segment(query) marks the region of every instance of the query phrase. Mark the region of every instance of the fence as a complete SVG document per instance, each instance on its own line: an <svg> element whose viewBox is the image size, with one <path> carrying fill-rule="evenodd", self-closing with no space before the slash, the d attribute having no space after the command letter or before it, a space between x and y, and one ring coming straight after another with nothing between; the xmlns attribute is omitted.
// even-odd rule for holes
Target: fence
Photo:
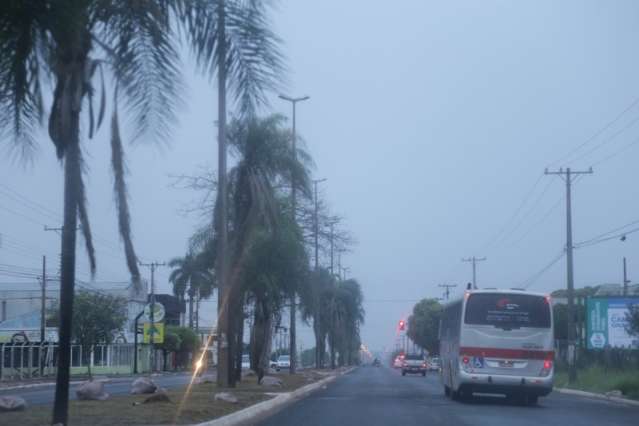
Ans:
<svg viewBox="0 0 639 426"><path fill-rule="evenodd" d="M586 368L594 366L598 366L607 369L614 370L639 369L639 350L635 349L617 348L608 347L598 350L586 349L583 344L577 344L576 363L579 368ZM559 368L565 368L568 364L568 344L566 340L557 339L555 342L555 360Z"/></svg>
<svg viewBox="0 0 639 426"><path fill-rule="evenodd" d="M42 344L34 343L0 344L0 380L20 380L28 378L47 377L55 376L57 369L58 345L51 343ZM93 374L129 374L133 373L134 357L134 344L113 344L111 345L96 345L91 352L79 345L72 345L71 350L71 375L86 374L90 365ZM138 349L138 372L148 372L150 368L150 345L139 344Z"/></svg>

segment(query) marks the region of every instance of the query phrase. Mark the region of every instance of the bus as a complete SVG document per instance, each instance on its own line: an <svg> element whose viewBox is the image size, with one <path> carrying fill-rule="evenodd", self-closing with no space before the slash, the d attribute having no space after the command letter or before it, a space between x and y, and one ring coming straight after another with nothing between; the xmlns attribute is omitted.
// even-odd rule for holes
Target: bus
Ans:
<svg viewBox="0 0 639 426"><path fill-rule="evenodd" d="M484 393L501 394L527 404L537 404L538 397L548 395L553 389L554 357L554 339L551 301L548 295L518 290L483 289L466 291L461 299L449 303L443 309L439 332L441 366L440 377L446 396L459 400L472 397L473 393Z"/></svg>

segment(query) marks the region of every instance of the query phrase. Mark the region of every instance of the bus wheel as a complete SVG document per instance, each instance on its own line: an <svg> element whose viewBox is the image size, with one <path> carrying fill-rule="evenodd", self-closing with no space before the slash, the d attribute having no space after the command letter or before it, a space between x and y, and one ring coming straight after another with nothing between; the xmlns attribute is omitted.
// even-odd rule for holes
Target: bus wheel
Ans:
<svg viewBox="0 0 639 426"><path fill-rule="evenodd" d="M451 395L451 389L447 386L445 384L444 389L444 393L446 397L450 397Z"/></svg>

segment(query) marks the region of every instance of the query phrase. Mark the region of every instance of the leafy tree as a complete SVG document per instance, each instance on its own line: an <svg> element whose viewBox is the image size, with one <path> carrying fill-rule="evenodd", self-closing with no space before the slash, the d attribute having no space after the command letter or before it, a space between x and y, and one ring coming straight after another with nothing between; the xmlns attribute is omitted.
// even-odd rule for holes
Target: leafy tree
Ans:
<svg viewBox="0 0 639 426"><path fill-rule="evenodd" d="M438 353L438 340L439 322L441 317L442 307L436 299L423 299L414 306L412 314L408 317L408 326L407 335L416 344L430 353Z"/></svg>
<svg viewBox="0 0 639 426"><path fill-rule="evenodd" d="M626 319L628 323L626 329L629 334L633 336L639 336L639 305L630 306L628 311L626 314Z"/></svg>
<svg viewBox="0 0 639 426"><path fill-rule="evenodd" d="M208 299L212 294L214 286L214 279L213 275L201 259L190 251L183 257L178 257L169 261L169 265L173 270L168 279L172 283L174 295L183 301L186 293L189 297L189 316L188 325L193 329L194 297Z"/></svg>
<svg viewBox="0 0 639 426"><path fill-rule="evenodd" d="M75 297L72 327L72 337L83 349L90 359L95 345L102 344L108 345L113 342L115 334L122 329L126 321L126 298L82 290L77 293ZM48 315L54 320L59 318L59 309L55 309ZM91 378L91 366L89 361L87 365L89 375Z"/></svg>
<svg viewBox="0 0 639 426"><path fill-rule="evenodd" d="M181 342L181 338L177 333L174 328L169 326L170 327L166 327L164 334L164 339L163 343L155 345L155 346L163 351L163 357L164 361L163 370L166 371L167 369L167 358L169 353L176 353L180 350Z"/></svg>

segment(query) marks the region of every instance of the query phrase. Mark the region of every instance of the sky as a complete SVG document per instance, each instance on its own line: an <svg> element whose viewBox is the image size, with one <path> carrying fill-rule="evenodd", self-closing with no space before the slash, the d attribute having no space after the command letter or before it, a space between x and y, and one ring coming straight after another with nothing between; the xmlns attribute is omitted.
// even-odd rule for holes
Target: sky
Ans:
<svg viewBox="0 0 639 426"><path fill-rule="evenodd" d="M471 266L460 259L472 256L487 258L477 266L478 287L528 287L544 293L566 286L565 258L557 260L565 244L565 184L558 176L544 176L544 168L586 170L592 165L594 174L579 177L572 190L574 239L577 244L639 219L636 167L639 150L639 60L637 55L639 3L631 1L466 1L280 0L272 15L274 29L282 39L288 69L285 93L312 97L298 107L297 128L316 164L314 178L326 178L320 193L358 242L341 261L364 290L366 315L361 338L372 349L393 347L398 320L406 318L421 297L442 297L441 284L456 284L452 296L458 295L471 278ZM184 52L185 106L179 110L172 140L164 145L142 140L126 147L133 233L138 254L143 261L165 261L184 254L188 237L203 219L183 212L201 195L174 186L176 176L197 174L216 165L216 90L213 82L193 71L193 62ZM49 140L42 132L38 151L28 163L5 154L0 160L0 263L39 269L41 255L46 254L54 272L60 237L42 226L60 226L62 206L62 170ZM94 286L117 286L128 278L118 235L109 166L108 129L103 128L93 140L83 140L88 166L86 177L91 224L97 235L98 272ZM639 268L639 233L575 250L575 286L621 283L622 257L627 256L630 280ZM269 111L290 115L290 106L273 94ZM167 268L157 269L158 291L170 292ZM204 324L215 318L214 301L202 305ZM312 346L312 330L304 325L299 333L304 347ZM79 274L88 279L87 261L79 249ZM0 287L10 287L16 279L0 276Z"/></svg>

